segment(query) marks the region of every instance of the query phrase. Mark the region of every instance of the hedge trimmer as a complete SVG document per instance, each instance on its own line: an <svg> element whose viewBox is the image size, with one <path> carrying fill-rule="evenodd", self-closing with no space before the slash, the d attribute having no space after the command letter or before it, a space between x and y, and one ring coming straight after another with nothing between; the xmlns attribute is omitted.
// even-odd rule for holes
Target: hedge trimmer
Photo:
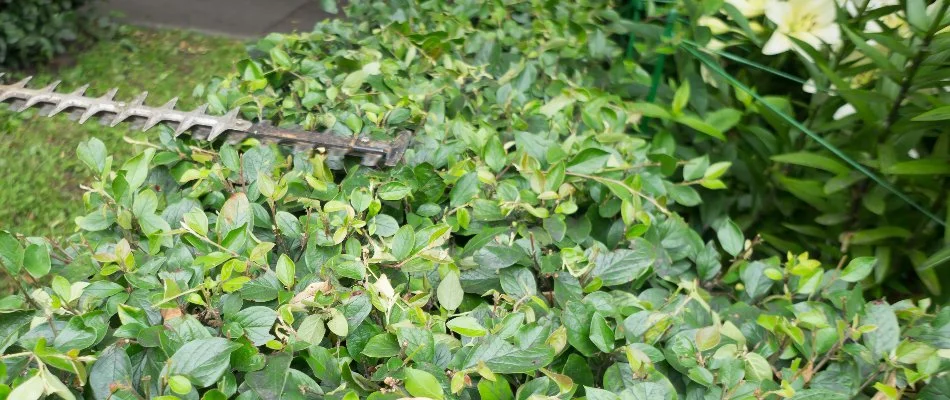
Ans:
<svg viewBox="0 0 950 400"><path fill-rule="evenodd" d="M27 88L30 77L11 85L0 84L0 103L11 103L11 110L21 112L34 107L39 107L40 114L51 117L66 112L81 125L93 118L97 118L103 125L115 126L123 122L129 122L145 131L149 130L162 123L173 124L175 137L189 131L195 139L209 141L221 139L231 142L238 142L250 137L265 143L275 143L293 146L295 150L316 150L327 154L328 165L336 169L342 165L342 158L347 155L360 156L362 166L376 166L382 160L384 165L393 166L400 160L409 143L412 134L404 132L391 142L375 140L365 137L345 137L322 132L315 132L274 126L267 121L254 123L238 117L239 109L234 109L222 116L208 115L206 103L191 111L175 110L176 97L159 108L144 105L148 92L143 92L128 103L114 99L118 89L114 88L101 97L85 96L87 85L67 94L55 91L59 80L41 89Z"/></svg>

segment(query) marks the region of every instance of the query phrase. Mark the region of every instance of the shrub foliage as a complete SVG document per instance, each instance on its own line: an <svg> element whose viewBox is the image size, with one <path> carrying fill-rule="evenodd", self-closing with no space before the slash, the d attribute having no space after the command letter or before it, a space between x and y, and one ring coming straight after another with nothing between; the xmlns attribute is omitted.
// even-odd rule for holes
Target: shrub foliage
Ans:
<svg viewBox="0 0 950 400"><path fill-rule="evenodd" d="M728 212L743 229L762 235L767 245L780 254L788 250L810 251L829 263L844 255L878 257L872 282L885 287L875 293L929 293L947 301L950 282L947 177L950 172L950 137L942 127L949 115L945 61L950 47L950 7L946 1L902 0L849 0L818 2L797 1L777 2L730 0L678 5L679 16L671 26L673 33L667 40L658 23L636 22L636 60L648 63L667 52L675 64L665 69L656 97L662 106L647 127L659 135L669 135L685 145L679 154L681 158L708 157L714 161L734 163L728 191L703 195L702 217L708 224ZM698 136L695 129L675 121L676 96L685 90L684 107L702 116L707 123L724 129L726 141ZM698 52L760 95L761 102L696 57ZM642 18L663 20L669 8L644 11ZM785 14L801 20L812 17L816 24L788 25ZM856 164L881 179L877 181L857 169ZM767 46L786 39L788 47ZM766 12L786 5L785 12ZM792 125L780 113L802 124Z"/></svg>
<svg viewBox="0 0 950 400"><path fill-rule="evenodd" d="M68 46L84 35L94 32L99 24L104 24L93 14L91 5L96 0L1 0L0 5L0 65L16 67L31 66L51 60L55 56L66 52Z"/></svg>
<svg viewBox="0 0 950 400"><path fill-rule="evenodd" d="M494 3L452 2L354 4L349 10L360 23L333 21L319 24L311 34L269 36L256 47L260 56L240 62L238 72L200 89L219 110L240 106L246 115L349 135L389 136L398 130L413 129L416 142L401 166L368 170L349 160L342 171L330 170L322 153L297 153L251 140L212 147L173 137L168 129L120 167L96 138L82 144L76 154L98 177L83 196L89 214L77 219L78 233L61 243L0 233L0 264L22 290L0 301L0 349L4 354L0 389L8 398L175 399L548 399L808 398L819 399L909 395L932 399L950 393L950 313L923 300L867 300L863 283L880 261L869 256L825 264L805 253L760 256L761 240L750 239L727 217L706 225L681 217L702 201L698 187L721 188L729 163L677 159L677 147L667 134L650 140L625 132L652 106L624 100L646 92L650 76L635 63L618 62L625 50L613 40L636 29L600 1ZM723 133L678 102L675 121L714 136Z"/></svg>

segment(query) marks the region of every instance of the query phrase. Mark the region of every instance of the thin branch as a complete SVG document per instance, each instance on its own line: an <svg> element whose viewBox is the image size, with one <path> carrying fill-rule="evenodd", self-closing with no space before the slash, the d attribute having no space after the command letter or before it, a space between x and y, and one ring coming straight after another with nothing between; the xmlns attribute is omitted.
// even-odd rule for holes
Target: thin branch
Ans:
<svg viewBox="0 0 950 400"><path fill-rule="evenodd" d="M632 188L625 183L614 179L591 175L570 172L566 172L567 175L572 176L595 180L602 183L607 182L618 185L623 187L632 193L648 201L666 215L670 215L671 213L667 208L660 204L653 198L644 194L641 192Z"/></svg>

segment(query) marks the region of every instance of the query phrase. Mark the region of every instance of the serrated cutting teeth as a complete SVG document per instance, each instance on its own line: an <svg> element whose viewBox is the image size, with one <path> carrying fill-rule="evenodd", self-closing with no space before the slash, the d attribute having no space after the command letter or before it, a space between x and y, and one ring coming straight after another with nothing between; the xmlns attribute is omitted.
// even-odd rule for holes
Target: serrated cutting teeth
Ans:
<svg viewBox="0 0 950 400"><path fill-rule="evenodd" d="M361 165L374 166L382 160L388 167L396 164L408 146L409 134L405 133L392 142L378 141L365 138L348 138L326 133L314 132L272 126L266 122L256 124L240 118L238 109L234 109L221 116L207 114L209 104L204 104L191 111L176 110L178 98L173 98L160 107L145 105L149 92L143 92L127 103L115 99L118 89L113 88L99 98L85 95L90 85L85 85L69 93L56 92L59 80L39 90L27 87L33 77L28 77L10 85L0 84L0 103L11 103L11 110L19 112L36 107L40 109L40 115L52 116L65 112L82 124L95 117L104 125L115 126L124 122L140 125L144 132L162 124L168 124L173 127L175 137L189 131L195 139L214 141L220 137L231 143L239 142L249 137L255 137L263 143L287 144L299 152L320 148L327 149L328 163L335 167L343 167L342 158L347 155L361 156Z"/></svg>

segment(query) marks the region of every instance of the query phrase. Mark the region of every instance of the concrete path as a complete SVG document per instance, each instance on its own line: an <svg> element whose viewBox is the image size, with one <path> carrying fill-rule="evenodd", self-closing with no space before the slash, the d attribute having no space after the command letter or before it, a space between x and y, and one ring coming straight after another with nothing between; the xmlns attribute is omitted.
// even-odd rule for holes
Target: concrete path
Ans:
<svg viewBox="0 0 950 400"><path fill-rule="evenodd" d="M259 37L274 32L310 31L316 22L334 15L324 12L318 0L107 0L103 6L105 10L118 12L123 15L122 21L135 25L155 27L172 27L243 38Z"/></svg>

